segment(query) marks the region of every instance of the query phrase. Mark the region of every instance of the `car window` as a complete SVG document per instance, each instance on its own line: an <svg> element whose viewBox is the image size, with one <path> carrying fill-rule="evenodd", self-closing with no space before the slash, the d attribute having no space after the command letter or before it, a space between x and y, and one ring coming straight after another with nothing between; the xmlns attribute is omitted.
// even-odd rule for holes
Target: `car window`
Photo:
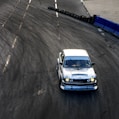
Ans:
<svg viewBox="0 0 119 119"><path fill-rule="evenodd" d="M65 60L64 63L64 67L69 68L87 68L91 67L91 64L89 60Z"/></svg>

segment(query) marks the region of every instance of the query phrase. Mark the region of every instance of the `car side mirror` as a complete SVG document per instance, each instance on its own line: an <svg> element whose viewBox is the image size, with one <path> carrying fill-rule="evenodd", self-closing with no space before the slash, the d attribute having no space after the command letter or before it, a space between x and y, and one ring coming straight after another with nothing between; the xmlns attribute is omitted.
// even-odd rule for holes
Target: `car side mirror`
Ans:
<svg viewBox="0 0 119 119"><path fill-rule="evenodd" d="M60 66L61 65L64 63L60 62Z"/></svg>
<svg viewBox="0 0 119 119"><path fill-rule="evenodd" d="M91 64L92 66L96 64L94 63L93 61Z"/></svg>

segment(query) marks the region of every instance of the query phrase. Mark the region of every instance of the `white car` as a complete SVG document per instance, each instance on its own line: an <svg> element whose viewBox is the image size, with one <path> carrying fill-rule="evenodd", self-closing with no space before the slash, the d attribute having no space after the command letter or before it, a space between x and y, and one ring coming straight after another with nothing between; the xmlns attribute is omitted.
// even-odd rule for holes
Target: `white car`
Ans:
<svg viewBox="0 0 119 119"><path fill-rule="evenodd" d="M63 51L59 53L59 57L57 59L57 67L56 65L57 72L59 79L59 85L62 90L81 91L96 90L98 89L97 83L96 74L93 67L94 63L92 63L88 54L86 50L82 49L64 49Z"/></svg>

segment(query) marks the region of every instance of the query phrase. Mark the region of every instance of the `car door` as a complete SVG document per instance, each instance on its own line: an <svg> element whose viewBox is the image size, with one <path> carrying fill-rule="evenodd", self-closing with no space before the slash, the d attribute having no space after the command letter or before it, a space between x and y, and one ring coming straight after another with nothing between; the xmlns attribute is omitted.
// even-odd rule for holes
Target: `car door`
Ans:
<svg viewBox="0 0 119 119"><path fill-rule="evenodd" d="M59 68L58 72L59 76L59 79L62 79L63 77L63 63L64 55L61 51L61 53L59 53Z"/></svg>

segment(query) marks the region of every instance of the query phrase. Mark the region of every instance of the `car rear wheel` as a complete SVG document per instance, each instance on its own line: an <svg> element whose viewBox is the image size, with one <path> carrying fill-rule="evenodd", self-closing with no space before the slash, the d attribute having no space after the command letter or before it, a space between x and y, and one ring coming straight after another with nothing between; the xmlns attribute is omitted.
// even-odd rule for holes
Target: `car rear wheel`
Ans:
<svg viewBox="0 0 119 119"><path fill-rule="evenodd" d="M61 82L61 77L59 77L59 88L62 89L60 88L61 84L62 80Z"/></svg>

